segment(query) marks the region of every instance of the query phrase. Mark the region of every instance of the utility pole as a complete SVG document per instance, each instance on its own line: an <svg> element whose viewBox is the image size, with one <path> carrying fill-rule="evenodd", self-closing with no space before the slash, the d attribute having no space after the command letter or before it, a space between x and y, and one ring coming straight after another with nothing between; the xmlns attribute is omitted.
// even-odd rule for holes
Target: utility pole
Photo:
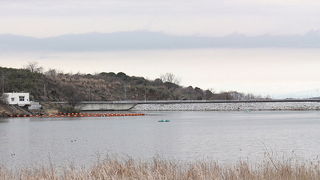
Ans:
<svg viewBox="0 0 320 180"><path fill-rule="evenodd" d="M47 97L46 88L46 84L44 83L43 87L44 95L43 93L44 97Z"/></svg>
<svg viewBox="0 0 320 180"><path fill-rule="evenodd" d="M147 94L146 83L145 86L145 90L144 97L145 103L147 100Z"/></svg>
<svg viewBox="0 0 320 180"><path fill-rule="evenodd" d="M127 91L126 84L124 84L124 100L127 100Z"/></svg>

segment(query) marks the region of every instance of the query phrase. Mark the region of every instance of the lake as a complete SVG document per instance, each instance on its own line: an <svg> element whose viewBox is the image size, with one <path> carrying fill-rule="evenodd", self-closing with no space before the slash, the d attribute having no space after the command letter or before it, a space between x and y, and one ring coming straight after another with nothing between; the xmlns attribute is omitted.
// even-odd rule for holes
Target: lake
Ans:
<svg viewBox="0 0 320 180"><path fill-rule="evenodd" d="M282 112L275 112L145 112L147 116L133 117L57 118L6 118L0 119L0 164L10 167L21 167L48 164L49 162L59 166L69 164L88 166L107 155L124 157L128 156L141 159L149 159L156 156L168 159L187 161L210 159L225 163L232 163L242 159L255 160L263 160L266 152L276 156L292 157L303 160L317 160L320 150L320 112L314 111L288 111ZM157 122L160 120L170 120L170 122Z"/></svg>

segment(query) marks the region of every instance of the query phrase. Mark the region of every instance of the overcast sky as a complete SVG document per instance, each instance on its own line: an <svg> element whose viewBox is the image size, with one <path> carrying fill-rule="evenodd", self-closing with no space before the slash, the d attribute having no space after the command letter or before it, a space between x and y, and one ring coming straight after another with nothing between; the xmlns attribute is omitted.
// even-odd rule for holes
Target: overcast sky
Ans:
<svg viewBox="0 0 320 180"><path fill-rule="evenodd" d="M314 0L0 0L0 33L5 33L36 36L40 37L58 35L69 33L104 32L110 32L140 30L144 30L168 33L172 34L185 35L217 36L233 33L240 33L248 35L254 35L269 34L273 35L286 34L303 34L311 31L320 29L320 1Z"/></svg>
<svg viewBox="0 0 320 180"><path fill-rule="evenodd" d="M203 88L212 88L217 91L224 90L236 90L264 95L269 94L275 97L303 97L320 96L320 73L318 69L320 65L320 1L316 0L0 0L0 66L15 67L20 68L29 61L36 61L46 68L57 68L64 71L83 72L124 72L128 74L153 78L170 71L182 79L182 85L186 86L191 85ZM37 38L23 37L23 36L32 36ZM65 34L80 34L75 36ZM8 34L20 35L13 36Z"/></svg>

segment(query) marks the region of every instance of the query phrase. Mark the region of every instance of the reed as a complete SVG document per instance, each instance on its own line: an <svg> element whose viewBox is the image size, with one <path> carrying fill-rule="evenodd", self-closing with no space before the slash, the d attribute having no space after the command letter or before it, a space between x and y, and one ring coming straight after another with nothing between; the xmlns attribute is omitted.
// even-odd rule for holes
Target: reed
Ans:
<svg viewBox="0 0 320 180"><path fill-rule="evenodd" d="M129 158L125 159L112 158L108 158L98 162L90 168L76 168L72 166L65 167L61 170L52 166L37 168L26 168L13 171L0 166L0 179L3 180L19 179L28 180L96 180L117 179L126 180L130 179L149 180L205 180L209 179L218 180L320 180L320 162L311 162L299 163L295 161L278 161L269 159L256 164L251 164L245 161L240 161L233 165L226 165L213 161L198 161L189 163L166 160L159 158L155 158L151 161L142 161Z"/></svg>

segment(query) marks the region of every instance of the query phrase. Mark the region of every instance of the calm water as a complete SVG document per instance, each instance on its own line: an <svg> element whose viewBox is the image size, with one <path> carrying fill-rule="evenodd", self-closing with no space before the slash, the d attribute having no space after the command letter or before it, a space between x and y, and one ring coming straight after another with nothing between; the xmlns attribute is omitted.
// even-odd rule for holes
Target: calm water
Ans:
<svg viewBox="0 0 320 180"><path fill-rule="evenodd" d="M209 158L223 162L234 162L242 158L248 158L252 160L262 159L266 151L279 155L294 156L299 159L315 160L320 153L320 112L147 112L147 116L141 117L124 117L53 119L19 118L0 119L0 163L10 167L17 167L52 163L59 165L74 163L76 165L90 165L99 158L108 154L121 156L128 155L135 158L148 159L158 155L167 158L178 160L196 160ZM160 123L156 121L169 118L170 123Z"/></svg>

